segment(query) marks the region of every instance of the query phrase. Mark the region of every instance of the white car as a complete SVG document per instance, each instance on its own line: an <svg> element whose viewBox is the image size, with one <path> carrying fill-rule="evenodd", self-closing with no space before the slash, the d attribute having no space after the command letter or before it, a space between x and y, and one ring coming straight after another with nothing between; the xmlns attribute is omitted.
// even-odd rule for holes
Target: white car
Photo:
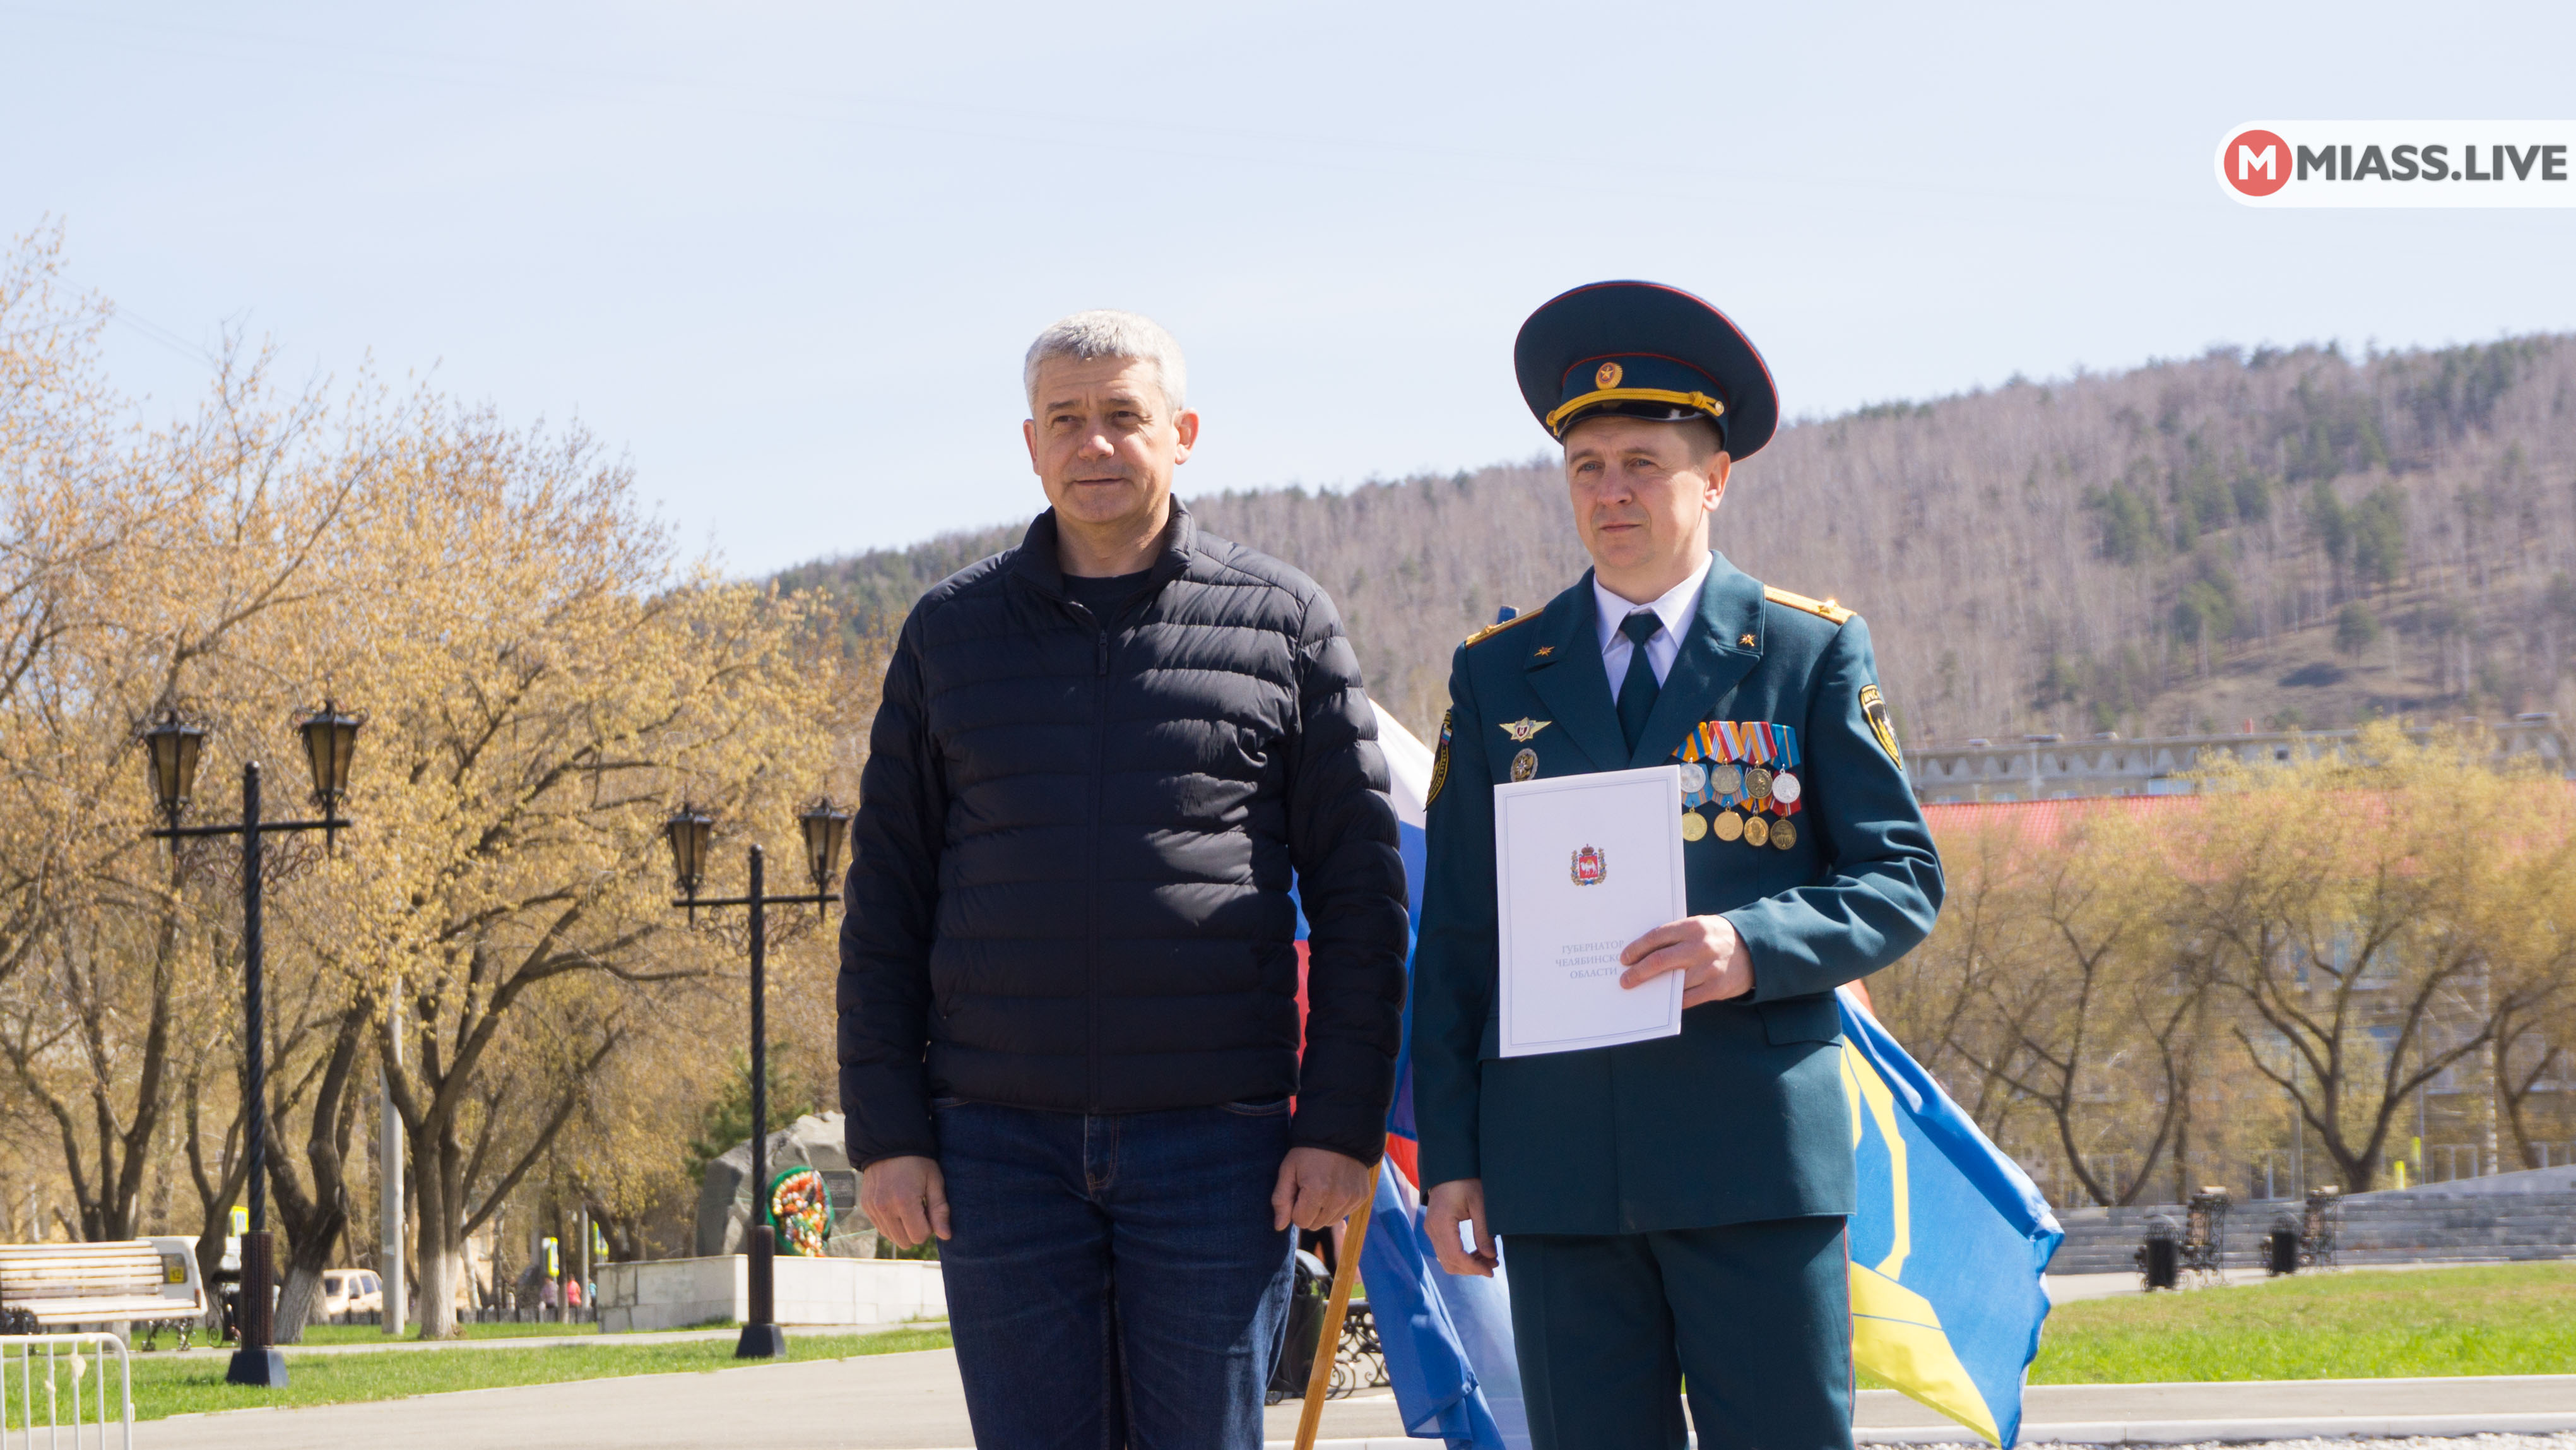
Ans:
<svg viewBox="0 0 2576 1450"><path fill-rule="evenodd" d="M351 1313L381 1312L383 1308L382 1280L374 1271L350 1268L327 1270L322 1276L320 1312L329 1318Z"/></svg>

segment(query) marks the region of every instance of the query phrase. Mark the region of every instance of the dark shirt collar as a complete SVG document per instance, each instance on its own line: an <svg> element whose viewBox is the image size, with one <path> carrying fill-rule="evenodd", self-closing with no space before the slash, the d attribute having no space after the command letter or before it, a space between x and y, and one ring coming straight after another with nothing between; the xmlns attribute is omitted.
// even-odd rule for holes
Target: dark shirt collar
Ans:
<svg viewBox="0 0 2576 1450"><path fill-rule="evenodd" d="M1055 511L1052 507L1032 520L1012 567L1012 573L1048 597L1059 600L1066 598L1064 578L1059 559L1059 537ZM1147 590L1156 590L1185 573L1195 553L1197 524L1181 499L1176 496L1171 499L1171 512L1157 556L1148 568Z"/></svg>

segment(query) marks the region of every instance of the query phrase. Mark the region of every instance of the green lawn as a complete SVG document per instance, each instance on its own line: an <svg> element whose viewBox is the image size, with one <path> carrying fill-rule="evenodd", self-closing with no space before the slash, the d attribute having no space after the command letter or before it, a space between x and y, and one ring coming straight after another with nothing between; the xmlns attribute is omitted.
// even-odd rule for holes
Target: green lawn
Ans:
<svg viewBox="0 0 2576 1450"><path fill-rule="evenodd" d="M2576 1373L2576 1264L2552 1263L2414 1271L2317 1274L2233 1287L2080 1302L2052 1311L2031 1383L2087 1383ZM311 1405L628 1375L720 1370L736 1366L729 1340L353 1354L288 1356L291 1384L279 1393L226 1386L222 1359L135 1355L134 1392L138 1419L262 1405ZM790 1334L790 1358L809 1360L949 1347L944 1327L861 1335ZM581 1326L475 1325L476 1337L507 1337L576 1330ZM371 1328L316 1329L316 1342L367 1342L382 1335Z"/></svg>
<svg viewBox="0 0 2576 1450"><path fill-rule="evenodd" d="M546 1324L542 1323L493 1323L460 1326L460 1337L473 1340L536 1337L567 1337L596 1334L598 1329L595 1323ZM310 1325L306 1330L304 1342L313 1345L357 1345L385 1343L388 1338L380 1327L364 1325ZM408 1327L402 1339L417 1340L417 1327Z"/></svg>
<svg viewBox="0 0 2576 1450"><path fill-rule="evenodd" d="M2034 1384L2576 1373L2576 1264L2543 1263L2395 1272L2363 1270L2298 1276L2232 1287L2078 1302L2052 1311L2029 1379Z"/></svg>
<svg viewBox="0 0 2576 1450"><path fill-rule="evenodd" d="M286 1350L290 1384L279 1392L228 1386L223 1359L134 1355L133 1395L138 1419L261 1406L298 1406L376 1400L426 1394L634 1375L713 1371L737 1367L730 1340L390 1352L379 1354L302 1355ZM949 1332L943 1327L862 1335L788 1334L789 1359L799 1361L948 1348ZM488 1326L532 1330L542 1326ZM67 1375L58 1380L67 1395Z"/></svg>

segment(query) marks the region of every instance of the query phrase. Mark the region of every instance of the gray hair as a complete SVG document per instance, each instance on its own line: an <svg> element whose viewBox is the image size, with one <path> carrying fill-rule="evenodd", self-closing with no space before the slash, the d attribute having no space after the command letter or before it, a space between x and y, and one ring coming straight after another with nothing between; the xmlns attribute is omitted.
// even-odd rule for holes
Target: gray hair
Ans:
<svg viewBox="0 0 2576 1450"><path fill-rule="evenodd" d="M1186 409L1186 367L1179 344L1165 328L1140 314L1112 309L1094 309L1071 314L1046 327L1030 345L1024 363L1024 385L1033 417L1036 411L1036 391L1040 366L1048 360L1118 358L1153 362L1169 409L1175 418Z"/></svg>

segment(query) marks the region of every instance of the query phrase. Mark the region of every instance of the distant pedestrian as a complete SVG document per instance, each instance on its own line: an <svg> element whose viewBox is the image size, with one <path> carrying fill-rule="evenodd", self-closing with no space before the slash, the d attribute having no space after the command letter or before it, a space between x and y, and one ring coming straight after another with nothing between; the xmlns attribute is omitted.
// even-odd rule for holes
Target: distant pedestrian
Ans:
<svg viewBox="0 0 2576 1450"><path fill-rule="evenodd" d="M1293 1235L1363 1209L1384 1138L1404 986L1406 890L1371 705L1332 600L1297 569L1201 531L1170 489L1198 434L1176 342L1134 314L1091 311L1046 328L1026 356L1026 445L1050 503L1017 547L952 575L919 600L899 635L873 727L847 883L838 1002L842 1100L868 1218L907 1250L937 1235L961 1376L978 1444L1253 1450L1262 1442L1263 1393L1287 1313ZM1299 905L1311 923L1301 1063Z"/></svg>

